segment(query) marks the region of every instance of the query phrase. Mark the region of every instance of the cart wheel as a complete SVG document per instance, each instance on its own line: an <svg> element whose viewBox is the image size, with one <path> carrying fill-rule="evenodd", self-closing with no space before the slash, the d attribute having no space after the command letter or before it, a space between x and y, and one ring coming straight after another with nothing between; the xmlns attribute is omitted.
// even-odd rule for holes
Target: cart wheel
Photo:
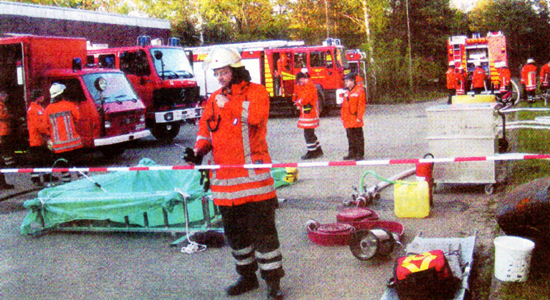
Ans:
<svg viewBox="0 0 550 300"><path fill-rule="evenodd" d="M362 260L369 260L375 256L377 247L377 240L373 240L369 234L368 235L368 230L360 230L355 232L352 236L349 244L351 252L357 259Z"/></svg>
<svg viewBox="0 0 550 300"><path fill-rule="evenodd" d="M489 184L485 185L485 193L488 195L492 195L494 193L495 189L495 184Z"/></svg>
<svg viewBox="0 0 550 300"><path fill-rule="evenodd" d="M306 225L306 229L309 229L310 231L314 231L316 228L320 226L320 223L313 219L311 219L307 221L305 225Z"/></svg>

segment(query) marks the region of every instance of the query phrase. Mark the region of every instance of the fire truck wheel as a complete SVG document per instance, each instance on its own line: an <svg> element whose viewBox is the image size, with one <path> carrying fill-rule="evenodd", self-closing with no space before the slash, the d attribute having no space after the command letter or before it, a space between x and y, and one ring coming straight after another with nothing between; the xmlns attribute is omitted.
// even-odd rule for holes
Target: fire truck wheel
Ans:
<svg viewBox="0 0 550 300"><path fill-rule="evenodd" d="M172 142L174 138L178 135L180 130L181 125L182 124L174 122L176 123L159 124L155 124L152 131L152 134L156 139L161 140L167 142Z"/></svg>

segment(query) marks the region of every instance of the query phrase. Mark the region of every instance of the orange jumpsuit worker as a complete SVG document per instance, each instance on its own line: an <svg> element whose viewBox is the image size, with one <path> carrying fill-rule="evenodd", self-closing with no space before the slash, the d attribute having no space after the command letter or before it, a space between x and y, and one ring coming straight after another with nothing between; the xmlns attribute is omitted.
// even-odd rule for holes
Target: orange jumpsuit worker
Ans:
<svg viewBox="0 0 550 300"><path fill-rule="evenodd" d="M466 91L466 84L468 76L468 75L464 69L464 68L461 64L456 70L455 79L456 77L456 86L455 84L456 91L456 95L465 95Z"/></svg>
<svg viewBox="0 0 550 300"><path fill-rule="evenodd" d="M45 111L47 120L46 123L47 132L49 133L55 160L63 158L68 161L72 161L77 160L80 153L79 149L83 147L82 139L76 129L76 125L81 116L77 106L66 99L63 93L66 87L62 84L54 82L50 88L51 103L47 107ZM70 173L67 172L62 174L62 182L68 182L71 180Z"/></svg>
<svg viewBox="0 0 550 300"><path fill-rule="evenodd" d="M277 95L284 95L284 72L288 72L288 58L286 53L280 53L280 57L277 61L277 75L276 82L278 86L276 90Z"/></svg>
<svg viewBox="0 0 550 300"><path fill-rule="evenodd" d="M548 62L541 67L540 76L540 85L541 93L547 93L550 88L550 62Z"/></svg>
<svg viewBox="0 0 550 300"><path fill-rule="evenodd" d="M222 216L225 234L228 240L235 263L236 271L240 276L239 280L226 291L229 296L237 296L260 287L255 273L259 266L261 277L267 282L267 299L284 299L280 287L280 280L284 275L279 241L275 221L275 212L278 202L273 179L269 169L222 168L217 170L212 170L210 182L214 203L219 206ZM269 94L264 86L250 82L251 78L241 61L241 56L236 50L224 47L214 47L204 62L204 67L212 69L222 88L214 92L208 100L200 120L195 147L192 153L195 157L205 155L211 151L215 165L270 164L271 160L266 139L269 113ZM186 161L196 163L196 159L186 157Z"/></svg>
<svg viewBox="0 0 550 300"><path fill-rule="evenodd" d="M454 61L450 61L452 62L449 62L449 66L447 71L446 74L447 85L448 93L448 99L447 104L451 104L452 102L452 98L456 93L456 80L455 65Z"/></svg>
<svg viewBox="0 0 550 300"><path fill-rule="evenodd" d="M0 90L0 156L0 169L6 165L5 158L3 157L11 157L10 150L11 148L8 142L9 139L8 136L10 133L9 121L10 117L9 113L5 105L5 101L7 100L8 96L4 91ZM0 190L4 190L13 189L14 185L6 183L5 177L4 173L0 173Z"/></svg>
<svg viewBox="0 0 550 300"><path fill-rule="evenodd" d="M344 83L347 89L341 109L341 117L348 139L348 155L343 158L345 160L362 160L364 157L364 149L363 116L366 109L366 98L364 89L361 85L356 83L356 77L354 73L350 73L345 76Z"/></svg>
<svg viewBox="0 0 550 300"><path fill-rule="evenodd" d="M308 76L304 72L299 72L296 76L296 84L299 88L295 88L294 103L300 110L300 115L298 121L297 127L304 129L304 135L306 143L307 153L300 158L302 159L314 159L322 156L323 152L317 137L315 134L315 128L319 127L319 108L317 90L314 84L310 81Z"/></svg>
<svg viewBox="0 0 550 300"><path fill-rule="evenodd" d="M44 107L45 100L40 89L32 91L31 98L31 102L27 111L27 118L29 137L29 144L34 168L41 167L45 167L49 162L49 158L52 152L47 149L46 142L48 133L46 121L46 113ZM40 173L33 172L31 175L31 181L36 185L42 185ZM44 181L50 181L51 175L47 174Z"/></svg>
<svg viewBox="0 0 550 300"><path fill-rule="evenodd" d="M537 68L534 64L535 64L534 59L530 58L526 61L526 65L522 68L521 73L521 83L524 89L526 97L527 102L534 103L535 99L537 84L536 80Z"/></svg>
<svg viewBox="0 0 550 300"><path fill-rule="evenodd" d="M475 61L474 64L475 66L475 70L473 71L472 80L472 88L475 94L481 94L482 90L486 90L486 85L485 81L487 77L485 70L481 67L481 63L479 61Z"/></svg>
<svg viewBox="0 0 550 300"><path fill-rule="evenodd" d="M506 62L500 62L498 70L499 76L500 87L499 90L501 94L502 94L510 90L511 74L510 70L507 67L507 66Z"/></svg>

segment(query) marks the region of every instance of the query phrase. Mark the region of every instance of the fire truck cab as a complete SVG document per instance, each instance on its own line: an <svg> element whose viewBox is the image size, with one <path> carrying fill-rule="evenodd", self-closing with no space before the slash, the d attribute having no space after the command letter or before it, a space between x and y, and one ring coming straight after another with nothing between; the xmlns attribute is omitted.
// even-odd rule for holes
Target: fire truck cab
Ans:
<svg viewBox="0 0 550 300"><path fill-rule="evenodd" d="M202 110L200 106L199 88L196 81L191 64L185 51L179 44L179 40L171 38L169 42L170 46L162 45L154 45L149 36L140 36L137 41L138 45L130 47L97 49L89 50L87 63L102 68L118 69L124 72L146 107L146 123L155 138L171 142L178 134L181 126L184 122L193 122L202 116Z"/></svg>
<svg viewBox="0 0 550 300"><path fill-rule="evenodd" d="M305 46L303 41L270 41L217 45L236 48L241 51L242 61L252 78L252 82L264 85L269 93L270 97L270 113L275 114L283 113L292 115L297 112L292 100L295 83L295 76L300 72L307 72L318 90L319 104L322 113L338 105L337 98L343 94L344 84L343 80L345 71L348 67L344 48L338 39L327 39L322 45L312 46ZM203 70L202 63L210 51L215 46L204 46L206 47L188 48L193 54L194 68L201 91L201 95L207 96L221 87L211 70Z"/></svg>
<svg viewBox="0 0 550 300"><path fill-rule="evenodd" d="M110 157L121 154L125 148L123 143L148 136L150 132L145 127L145 107L130 85L122 72L118 71L98 69L82 69L82 62L86 57L86 39L80 38L48 37L25 35L0 38L0 84L7 93L9 102L7 106L12 120L11 129L16 141L14 151L25 153L29 146L26 112L30 104L32 91L40 89L48 104L50 99L49 88L55 82L64 84L66 88L64 92L68 100L74 102L78 108L82 117L76 125L76 129L83 141L84 148L98 150Z"/></svg>

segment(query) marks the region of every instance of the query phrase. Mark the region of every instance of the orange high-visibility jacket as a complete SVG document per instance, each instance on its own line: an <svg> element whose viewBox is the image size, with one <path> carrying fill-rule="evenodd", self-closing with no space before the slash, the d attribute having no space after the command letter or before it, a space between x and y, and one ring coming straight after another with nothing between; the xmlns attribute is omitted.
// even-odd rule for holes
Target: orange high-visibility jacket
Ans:
<svg viewBox="0 0 550 300"><path fill-rule="evenodd" d="M48 120L47 124L47 128L50 135L54 153L60 153L75 150L80 148L83 146L81 138L76 129L75 124L80 120L80 113L77 107L74 103L64 100L49 104L45 111Z"/></svg>
<svg viewBox="0 0 550 300"><path fill-rule="evenodd" d="M453 67L449 67L446 73L447 87L447 89L451 90L456 88L456 79L455 70Z"/></svg>
<svg viewBox="0 0 550 300"><path fill-rule="evenodd" d="M363 116L366 109L366 98L364 90L360 85L356 84L351 91L346 91L342 105L341 110L341 117L343 124L344 128L355 128L364 126ZM360 119L360 122L356 121Z"/></svg>
<svg viewBox="0 0 550 300"><path fill-rule="evenodd" d="M8 135L10 130L9 125L10 127L9 120L10 116L9 115L6 107L3 102L0 102L0 136L4 136ZM1 143L1 138L0 141Z"/></svg>
<svg viewBox="0 0 550 300"><path fill-rule="evenodd" d="M500 68L498 71L499 75L500 87L499 91L503 92L507 91L511 80L511 73L509 69L507 68Z"/></svg>
<svg viewBox="0 0 550 300"><path fill-rule="evenodd" d="M317 128L319 125L319 111L317 90L314 84L310 80L305 85L295 88L295 102L300 108L300 115L297 126L299 128ZM308 112L303 108L307 105L311 105L312 109Z"/></svg>
<svg viewBox="0 0 550 300"><path fill-rule="evenodd" d="M466 91L466 86L467 76L468 76L465 70L459 68L455 76L456 80L456 95L464 95Z"/></svg>
<svg viewBox="0 0 550 300"><path fill-rule="evenodd" d="M216 103L215 97L222 93L222 89L213 93L207 102L199 123L199 128L195 148L199 150L199 154L204 155L211 150L215 165L237 165L271 163L266 137L269 112L269 96L264 86L258 84L243 82L232 86L230 94L225 95L231 99L220 109ZM222 168L211 172L211 189L215 205L230 206L272 199L276 197L274 182L269 169Z"/></svg>
<svg viewBox="0 0 550 300"><path fill-rule="evenodd" d="M527 64L522 68L521 73L521 83L525 85L527 91L531 91L536 89L537 85L536 80L537 67L535 65L531 64Z"/></svg>
<svg viewBox="0 0 550 300"><path fill-rule="evenodd" d="M29 137L29 145L32 147L36 147L45 145L45 141L44 136L48 134L45 115L45 109L39 104L33 101L29 106L27 113L27 117Z"/></svg>
<svg viewBox="0 0 550 300"><path fill-rule="evenodd" d="M480 67L478 67L473 71L472 82L473 88L481 88L485 87L484 82L485 84L486 75L485 71Z"/></svg>
<svg viewBox="0 0 550 300"><path fill-rule="evenodd" d="M540 80L541 86L546 87L550 86L550 63L546 63L548 64L544 64L541 68L540 75Z"/></svg>

